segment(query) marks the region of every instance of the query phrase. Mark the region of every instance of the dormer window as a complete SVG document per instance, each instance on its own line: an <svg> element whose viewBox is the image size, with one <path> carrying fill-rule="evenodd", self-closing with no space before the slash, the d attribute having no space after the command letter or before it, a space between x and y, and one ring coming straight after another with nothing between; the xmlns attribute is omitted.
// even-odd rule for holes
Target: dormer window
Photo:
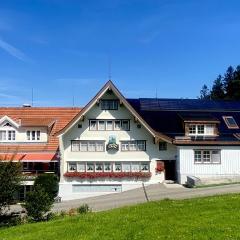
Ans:
<svg viewBox="0 0 240 240"><path fill-rule="evenodd" d="M40 131L34 131L36 130L32 131L27 131L27 140L30 141L40 141Z"/></svg>
<svg viewBox="0 0 240 240"><path fill-rule="evenodd" d="M118 105L119 101L118 100L114 100L110 99L112 100L107 99L107 100L105 99L103 100L101 100L101 109L104 110L118 110Z"/></svg>
<svg viewBox="0 0 240 240"><path fill-rule="evenodd" d="M0 133L0 141L15 141L16 135L15 131L14 130L10 130L6 131L5 130L1 130Z"/></svg>
<svg viewBox="0 0 240 240"><path fill-rule="evenodd" d="M196 124L196 125L191 124L190 126L189 124L189 134L192 135L203 135L205 133L205 129L204 125L200 124Z"/></svg>
<svg viewBox="0 0 240 240"><path fill-rule="evenodd" d="M232 117L234 116L223 116L223 119L225 123L229 129L238 129L239 128L234 118Z"/></svg>
<svg viewBox="0 0 240 240"><path fill-rule="evenodd" d="M212 136L216 134L216 125L212 124L190 124L186 126L186 135L193 136Z"/></svg>

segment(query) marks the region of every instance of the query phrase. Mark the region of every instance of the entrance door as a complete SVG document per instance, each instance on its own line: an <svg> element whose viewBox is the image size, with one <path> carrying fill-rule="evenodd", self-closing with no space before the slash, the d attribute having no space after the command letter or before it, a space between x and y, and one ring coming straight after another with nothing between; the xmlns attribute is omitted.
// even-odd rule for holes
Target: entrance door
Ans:
<svg viewBox="0 0 240 240"><path fill-rule="evenodd" d="M171 180L175 181L177 180L176 167L176 161L174 160L166 160L165 162L164 160L165 175L165 179L167 180Z"/></svg>

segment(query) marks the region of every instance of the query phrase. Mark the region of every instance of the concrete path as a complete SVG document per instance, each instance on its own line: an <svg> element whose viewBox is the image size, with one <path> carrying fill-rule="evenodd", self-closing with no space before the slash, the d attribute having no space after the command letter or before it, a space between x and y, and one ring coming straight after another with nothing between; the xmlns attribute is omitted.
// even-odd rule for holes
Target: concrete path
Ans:
<svg viewBox="0 0 240 240"><path fill-rule="evenodd" d="M146 196L143 189L144 188L140 188L120 193L111 194L95 197L78 200L65 201L54 205L53 211L68 210L72 208L76 208L85 203L88 204L93 211L100 211L107 210L124 206L133 205L139 203L147 202L147 198L151 201L165 199L165 198L174 199L184 199L198 197L208 196L221 194L234 193L240 193L240 184L236 184L221 186L201 188L189 189L177 184L155 184L146 187Z"/></svg>

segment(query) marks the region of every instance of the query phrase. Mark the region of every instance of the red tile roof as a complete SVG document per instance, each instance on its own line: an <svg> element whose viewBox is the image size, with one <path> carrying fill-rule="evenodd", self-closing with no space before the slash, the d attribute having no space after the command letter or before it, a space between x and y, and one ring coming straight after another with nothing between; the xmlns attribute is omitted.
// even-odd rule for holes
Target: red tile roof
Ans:
<svg viewBox="0 0 240 240"><path fill-rule="evenodd" d="M54 123L49 136L49 141L46 143L27 143L17 144L13 143L5 144L0 144L0 153L25 152L42 152L46 151L55 152L58 148L59 143L58 142L58 137L54 134L59 131L67 125L69 121L70 121L80 112L81 108L72 107L18 107L14 108L10 107L0 108L0 118L6 115L21 125L26 126L51 126L52 123Z"/></svg>

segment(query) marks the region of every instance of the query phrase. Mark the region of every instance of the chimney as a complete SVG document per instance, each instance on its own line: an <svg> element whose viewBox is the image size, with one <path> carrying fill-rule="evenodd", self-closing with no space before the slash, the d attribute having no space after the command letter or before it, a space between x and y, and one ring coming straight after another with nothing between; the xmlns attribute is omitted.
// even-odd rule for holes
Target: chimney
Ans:
<svg viewBox="0 0 240 240"><path fill-rule="evenodd" d="M26 103L21 106L24 108L30 108L32 106L30 104Z"/></svg>

